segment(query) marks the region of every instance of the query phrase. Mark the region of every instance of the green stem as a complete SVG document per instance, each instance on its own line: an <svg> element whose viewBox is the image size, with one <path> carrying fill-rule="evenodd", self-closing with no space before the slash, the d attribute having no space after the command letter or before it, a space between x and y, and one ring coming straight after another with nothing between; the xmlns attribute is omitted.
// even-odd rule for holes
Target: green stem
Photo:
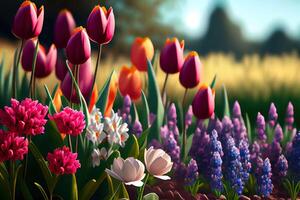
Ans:
<svg viewBox="0 0 300 200"><path fill-rule="evenodd" d="M53 174L53 179L52 183L53 183L49 189L48 187L49 191L49 200L52 200L53 198L53 192L54 190L59 177L60 176L54 175Z"/></svg>
<svg viewBox="0 0 300 200"><path fill-rule="evenodd" d="M76 138L75 151L77 154L78 150L78 139L79 135L77 135Z"/></svg>
<svg viewBox="0 0 300 200"><path fill-rule="evenodd" d="M27 171L28 161L29 157L29 153L25 155L27 156L25 158L24 173L24 181L26 179ZM31 142L31 136L29 136L28 140L29 138L29 145Z"/></svg>
<svg viewBox="0 0 300 200"><path fill-rule="evenodd" d="M70 151L73 152L72 145L71 135L69 133L68 135L68 139Z"/></svg>
<svg viewBox="0 0 300 200"><path fill-rule="evenodd" d="M37 53L39 44L38 40L36 43L35 50L33 58L32 69L31 78L30 76L29 91L30 93L29 94L30 98L34 98L35 94L35 71L36 67Z"/></svg>
<svg viewBox="0 0 300 200"><path fill-rule="evenodd" d="M185 121L183 124L183 142L182 149L183 147L182 156L183 160L185 159L186 151L187 134L187 131L185 125ZM182 102L182 108L184 114L184 107L187 94L188 89L186 87L184 94ZM185 119L185 116L184 117Z"/></svg>
<svg viewBox="0 0 300 200"><path fill-rule="evenodd" d="M95 68L93 82L91 90L89 95L88 102L88 106L90 103L90 101L94 87L94 86L96 83L97 74L101 58L102 48L102 44L99 44L98 47L98 51L96 63Z"/></svg>
<svg viewBox="0 0 300 200"><path fill-rule="evenodd" d="M122 184L124 183L119 183L119 184L116 190L112 196L111 196L109 200L113 200L115 196L119 190L119 189L121 185Z"/></svg>
<svg viewBox="0 0 300 200"><path fill-rule="evenodd" d="M138 200L142 200L145 186L149 177L149 173L147 173L145 179L144 178L144 183L139 192L138 196Z"/></svg>
<svg viewBox="0 0 300 200"><path fill-rule="evenodd" d="M162 99L164 97L166 88L167 82L169 76L168 72L165 77L164 84L163 83L162 94L161 92Z"/></svg>
<svg viewBox="0 0 300 200"><path fill-rule="evenodd" d="M13 98L17 98L17 74L18 66L20 61L21 55L23 48L24 44L24 40L22 40L21 43L20 49L18 53L17 62L17 64L16 62L13 68L13 76L12 85L13 83L12 90L12 96Z"/></svg>
<svg viewBox="0 0 300 200"><path fill-rule="evenodd" d="M15 186L14 182L15 178L15 162L12 160L10 160L10 179L11 183L10 181L11 187L11 192L12 200L15 200Z"/></svg>

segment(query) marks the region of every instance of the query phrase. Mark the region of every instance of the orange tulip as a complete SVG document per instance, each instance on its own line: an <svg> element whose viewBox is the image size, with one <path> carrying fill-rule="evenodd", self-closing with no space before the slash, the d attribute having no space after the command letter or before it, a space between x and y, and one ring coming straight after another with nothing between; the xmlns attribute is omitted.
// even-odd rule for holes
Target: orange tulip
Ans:
<svg viewBox="0 0 300 200"><path fill-rule="evenodd" d="M89 109L88 107L90 113L92 112L93 108L95 105L98 99L98 91L97 86L95 83L91 96L89 105Z"/></svg>
<svg viewBox="0 0 300 200"><path fill-rule="evenodd" d="M60 88L58 88L55 93L53 100L53 103L57 112L59 112L61 110L62 102L61 100L62 92Z"/></svg>
<svg viewBox="0 0 300 200"><path fill-rule="evenodd" d="M112 76L110 84L108 100L105 111L104 115L105 117L109 117L111 115L111 111L117 94L118 85L118 81L116 76L114 72L114 74Z"/></svg>
<svg viewBox="0 0 300 200"><path fill-rule="evenodd" d="M141 97L142 83L141 79L140 78L139 73L136 68L137 67L132 66L132 67L123 66L121 69L119 76L119 80L120 86L119 84L119 89L123 97L124 96L129 95L132 100L137 100Z"/></svg>
<svg viewBox="0 0 300 200"><path fill-rule="evenodd" d="M154 55L154 48L150 38L146 37L145 38L137 37L134 41L131 48L131 61L134 66L140 71L147 71L147 60L152 60L152 59Z"/></svg>

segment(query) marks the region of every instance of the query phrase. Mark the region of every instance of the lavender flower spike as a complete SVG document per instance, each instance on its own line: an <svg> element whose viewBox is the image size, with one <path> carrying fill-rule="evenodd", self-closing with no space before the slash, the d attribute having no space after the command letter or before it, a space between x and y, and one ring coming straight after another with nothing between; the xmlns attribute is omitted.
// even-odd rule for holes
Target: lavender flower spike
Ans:
<svg viewBox="0 0 300 200"><path fill-rule="evenodd" d="M275 166L276 172L277 175L282 178L286 176L287 175L288 167L288 162L284 155L280 155L280 156Z"/></svg>
<svg viewBox="0 0 300 200"><path fill-rule="evenodd" d="M299 133L298 131L293 140L292 145L288 158L289 163L289 167L291 171L296 177L297 181L298 180L300 179L300 131Z"/></svg>
<svg viewBox="0 0 300 200"><path fill-rule="evenodd" d="M185 120L185 128L188 129L188 128L192 123L192 119L193 115L192 106L190 105L187 112L186 111Z"/></svg>
<svg viewBox="0 0 300 200"><path fill-rule="evenodd" d="M138 137L140 137L141 133L142 135L143 130L142 126L140 122L141 121L136 120L134 124L133 123L132 132Z"/></svg>
<svg viewBox="0 0 300 200"><path fill-rule="evenodd" d="M275 103L271 103L269 111L268 120L268 122L269 126L273 128L275 125L277 121L278 117L277 110L274 104Z"/></svg>
<svg viewBox="0 0 300 200"><path fill-rule="evenodd" d="M258 113L256 123L256 128L257 136L260 141L265 142L267 138L266 136L265 129L265 120L263 115L259 112Z"/></svg>
<svg viewBox="0 0 300 200"><path fill-rule="evenodd" d="M240 152L240 156L242 165L242 179L245 184L247 182L249 178L249 174L251 170L251 165L250 158L249 145L247 141L245 139L241 141L239 145Z"/></svg>
<svg viewBox="0 0 300 200"><path fill-rule="evenodd" d="M277 124L274 131L274 138L277 142L281 142L283 138L283 131L280 125L278 124Z"/></svg>
<svg viewBox="0 0 300 200"><path fill-rule="evenodd" d="M193 159L191 159L187 167L186 175L185 180L185 185L193 185L196 181L198 178L198 167L196 161Z"/></svg>
<svg viewBox="0 0 300 200"><path fill-rule="evenodd" d="M237 118L240 119L241 117L241 109L239 104L238 101L235 101L233 107L232 112L232 116L233 118Z"/></svg>
<svg viewBox="0 0 300 200"><path fill-rule="evenodd" d="M223 190L222 177L223 179L222 168L222 160L220 155L219 152L214 152L210 160L210 168L209 166L210 171L209 175L210 181L210 186L212 190L221 191Z"/></svg>
<svg viewBox="0 0 300 200"><path fill-rule="evenodd" d="M267 157L264 161L262 166L260 170L259 169L259 174L257 179L258 185L258 191L261 196L265 198L270 196L271 192L272 194L273 186L271 178L272 175L271 170L271 166L270 162L268 158Z"/></svg>
<svg viewBox="0 0 300 200"><path fill-rule="evenodd" d="M290 132L293 128L294 118L294 108L292 103L290 102L289 102L287 107L285 120L286 126Z"/></svg>

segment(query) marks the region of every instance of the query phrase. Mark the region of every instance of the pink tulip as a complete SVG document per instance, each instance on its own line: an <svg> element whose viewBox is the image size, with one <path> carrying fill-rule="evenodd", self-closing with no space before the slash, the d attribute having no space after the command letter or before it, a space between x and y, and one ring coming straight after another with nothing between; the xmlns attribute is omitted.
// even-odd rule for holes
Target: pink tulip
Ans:
<svg viewBox="0 0 300 200"><path fill-rule="evenodd" d="M71 36L73 31L76 26L76 24L71 12L66 9L65 9L61 11L57 17L54 28L54 42L57 48L65 48L67 45L68 41Z"/></svg>
<svg viewBox="0 0 300 200"><path fill-rule="evenodd" d="M36 6L33 2L29 1L24 1L19 8L14 18L12 30L12 32L17 38L25 40L36 37L41 33L44 19L44 7L42 6L37 10Z"/></svg>
<svg viewBox="0 0 300 200"><path fill-rule="evenodd" d="M203 72L203 68L198 55L197 52L193 51L189 53L185 60L179 76L180 82L185 88L193 88L197 86L202 79Z"/></svg>
<svg viewBox="0 0 300 200"><path fill-rule="evenodd" d="M89 95L92 88L93 76L92 68L91 63L91 59L88 59L85 63L80 65L79 70L79 82L78 84L81 91L86 100L87 99ZM62 80L61 89L62 91L64 96L70 101L72 100L72 102L77 103L79 103L79 99L74 85L72 93L72 96L71 93L72 83L72 79L69 73L67 73L63 81Z"/></svg>
<svg viewBox="0 0 300 200"><path fill-rule="evenodd" d="M66 51L67 58L72 64L76 65L85 63L90 57L91 55L91 48L89 39L85 29L83 27L79 27L75 29L67 44Z"/></svg>
<svg viewBox="0 0 300 200"><path fill-rule="evenodd" d="M89 36L91 40L99 44L105 44L109 43L112 39L114 34L115 26L115 20L113 12L113 9L110 7L107 11L105 7L101 7L98 5L94 7L94 8L90 14L87 21L87 31Z"/></svg>
<svg viewBox="0 0 300 200"><path fill-rule="evenodd" d="M170 156L164 151L161 149L155 149L151 146L148 150L146 148L144 154L144 159L146 167L148 172L155 177L160 178L158 179L166 180L170 179L170 177L165 175L167 173L172 169L173 163L171 160Z"/></svg>
<svg viewBox="0 0 300 200"><path fill-rule="evenodd" d="M57 78L61 81L63 81L65 77L68 72L68 71L65 60L61 59L63 58L58 57L57 60L55 67L55 73ZM71 65L70 67L72 68L71 62L70 64Z"/></svg>
<svg viewBox="0 0 300 200"><path fill-rule="evenodd" d="M142 179L144 178L145 174L144 172L145 168L142 162L132 157L130 157L125 160L123 158L119 157L115 158L111 167L111 169L106 169L105 171L111 176L121 181L127 185L133 185L139 187L143 185Z"/></svg>
<svg viewBox="0 0 300 200"><path fill-rule="evenodd" d="M199 90L195 96L192 103L192 107L194 115L199 119L206 119L210 117L214 113L215 105L214 99L215 97L215 92L209 87L205 85L202 85Z"/></svg>
<svg viewBox="0 0 300 200"><path fill-rule="evenodd" d="M184 47L184 43L183 39L179 44L179 42L177 38L169 39L169 37L166 41L164 46L160 54L160 65L162 70L166 73L170 74L174 74L180 71L182 67L184 60L183 55Z"/></svg>
<svg viewBox="0 0 300 200"><path fill-rule="evenodd" d="M54 44L52 44L47 54L45 48L41 45L39 44L37 55L36 65L35 72L35 77L40 78L42 78L46 77L51 74L51 73L54 68L56 62L57 56L57 50ZM25 44L22 55L21 60L22 66L25 71L27 71L31 72L32 70L32 66L33 62L36 43L36 40L30 39Z"/></svg>

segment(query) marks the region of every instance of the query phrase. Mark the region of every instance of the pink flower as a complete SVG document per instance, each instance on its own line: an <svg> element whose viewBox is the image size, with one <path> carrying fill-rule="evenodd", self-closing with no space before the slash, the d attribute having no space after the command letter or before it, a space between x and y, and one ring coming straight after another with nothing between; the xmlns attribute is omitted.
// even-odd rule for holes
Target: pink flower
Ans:
<svg viewBox="0 0 300 200"><path fill-rule="evenodd" d="M85 124L84 115L81 111L77 111L72 109L68 107L66 107L60 112L53 115L54 116L49 115L49 119L54 120L56 124L59 131L60 132L65 134L69 134L73 136L76 136L82 133L83 129L85 128Z"/></svg>
<svg viewBox="0 0 300 200"><path fill-rule="evenodd" d="M53 153L48 153L47 158L47 159L49 163L49 168L51 172L57 175L69 174L73 174L76 173L77 169L81 167L79 160L75 160L77 159L77 153L74 153L70 152L69 148L65 146L61 147L63 148L59 148L55 149Z"/></svg>
<svg viewBox="0 0 300 200"><path fill-rule="evenodd" d="M45 117L48 111L48 107L41 104L36 100L35 101L29 98L24 99L20 102L12 98L11 101L11 106L6 106L0 110L0 123L8 128L11 132L15 132L19 134L32 135L32 136L42 134L44 133L44 127L47 121Z"/></svg>
<svg viewBox="0 0 300 200"><path fill-rule="evenodd" d="M24 156L24 155L28 153L28 140L23 137L17 136L17 134L13 132L0 130L0 163L9 160L23 160Z"/></svg>

